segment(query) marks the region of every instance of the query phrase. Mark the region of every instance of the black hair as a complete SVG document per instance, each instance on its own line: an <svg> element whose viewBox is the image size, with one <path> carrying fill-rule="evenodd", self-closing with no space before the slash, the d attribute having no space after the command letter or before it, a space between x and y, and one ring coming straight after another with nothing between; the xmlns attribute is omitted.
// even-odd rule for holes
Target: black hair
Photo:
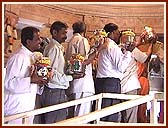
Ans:
<svg viewBox="0 0 168 128"><path fill-rule="evenodd" d="M29 38L29 40L33 40L34 34L34 33L38 33L40 30L34 27L29 26L31 27L26 27L22 29L21 34L21 42L25 47L27 44L26 42Z"/></svg>
<svg viewBox="0 0 168 128"><path fill-rule="evenodd" d="M113 31L118 29L118 26L116 24L112 23L109 23L104 26L104 30L107 32L105 33L109 32L109 33L113 32Z"/></svg>
<svg viewBox="0 0 168 128"><path fill-rule="evenodd" d="M51 25L50 30L51 35L53 35L53 30L59 31L60 30L63 28L68 28L68 25L67 24L60 21L56 21Z"/></svg>
<svg viewBox="0 0 168 128"><path fill-rule="evenodd" d="M72 26L73 30L73 33L82 33L86 31L86 24L85 23L81 21L79 21L75 22Z"/></svg>

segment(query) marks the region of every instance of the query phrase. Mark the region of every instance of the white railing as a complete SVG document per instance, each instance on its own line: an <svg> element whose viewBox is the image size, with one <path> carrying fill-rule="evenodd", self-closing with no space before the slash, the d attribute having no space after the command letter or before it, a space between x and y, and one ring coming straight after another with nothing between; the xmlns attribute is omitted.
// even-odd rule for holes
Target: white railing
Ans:
<svg viewBox="0 0 168 128"><path fill-rule="evenodd" d="M91 96L80 99L67 102L60 104L38 109L31 111L18 114L5 117L4 120L4 122L6 122L20 118L22 118L23 125L24 124L29 124L28 119L31 115L32 116L60 109L65 108L76 105L86 102L90 102L96 100L96 107L95 105L96 110L95 111L85 115L76 117L58 122L51 125L79 125L83 124L87 125L88 122L93 121L96 123L93 125L109 124L113 123L114 124L112 125L117 124L113 122L101 122L100 119L101 118L129 108L148 102L152 102L152 106L150 114L150 122L151 126L153 123L154 125L158 124L157 119L157 108L156 110L157 105L156 105L158 101L162 101L164 100L164 96L163 93L156 93L153 95L139 96L141 95L128 95L122 94L106 93L102 93L100 94ZM112 106L101 109L102 98L109 98L124 99L129 100ZM119 125L121 125L121 123L117 123Z"/></svg>

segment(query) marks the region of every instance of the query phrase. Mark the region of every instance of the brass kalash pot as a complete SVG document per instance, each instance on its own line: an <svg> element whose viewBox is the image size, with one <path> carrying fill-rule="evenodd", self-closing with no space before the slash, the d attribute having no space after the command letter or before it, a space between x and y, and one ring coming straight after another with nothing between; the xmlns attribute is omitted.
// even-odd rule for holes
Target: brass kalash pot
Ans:
<svg viewBox="0 0 168 128"><path fill-rule="evenodd" d="M129 29L125 30L123 30L119 33L121 34L120 38L120 42L119 47L120 45L121 49L123 52L127 50L129 46L134 44L135 40L135 32L134 34L133 30Z"/></svg>
<svg viewBox="0 0 168 128"><path fill-rule="evenodd" d="M146 25L145 24L144 29L142 33L143 34L145 35L142 37L142 43L143 41L142 45L139 45L138 47L141 51L146 52L147 51L150 44L151 43L153 43L153 50L152 54L155 54L158 50L158 48L163 44L158 42L160 41L157 41L158 37L156 32L154 31L152 27Z"/></svg>
<svg viewBox="0 0 168 128"><path fill-rule="evenodd" d="M81 75L79 74L83 75L82 74L84 75L86 66L84 65L83 64L85 58L81 55L79 54L72 54L72 55L68 61L66 62L65 73L68 75L74 75L72 74Z"/></svg>
<svg viewBox="0 0 168 128"><path fill-rule="evenodd" d="M157 37L155 36L157 35L155 35L153 30L152 27L145 25L144 28L145 36L143 41L146 43L150 43L151 41L152 40Z"/></svg>

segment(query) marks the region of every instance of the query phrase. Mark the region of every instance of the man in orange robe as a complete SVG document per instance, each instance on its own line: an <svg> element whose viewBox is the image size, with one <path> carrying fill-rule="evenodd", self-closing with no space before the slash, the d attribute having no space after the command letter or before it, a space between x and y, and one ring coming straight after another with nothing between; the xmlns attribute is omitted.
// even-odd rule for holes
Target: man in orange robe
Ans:
<svg viewBox="0 0 168 128"><path fill-rule="evenodd" d="M138 76L141 87L138 91L138 94L141 95L145 95L149 94L149 81L147 77L147 63L148 62L144 63L137 62L138 68ZM145 103L138 106L137 118L137 122L140 123L147 123L147 117L146 113L147 107L147 103Z"/></svg>

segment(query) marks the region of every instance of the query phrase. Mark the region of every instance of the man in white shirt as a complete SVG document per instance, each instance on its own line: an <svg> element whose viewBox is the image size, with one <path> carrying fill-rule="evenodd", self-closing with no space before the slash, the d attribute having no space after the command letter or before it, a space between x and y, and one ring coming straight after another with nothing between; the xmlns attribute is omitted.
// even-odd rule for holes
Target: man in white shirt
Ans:
<svg viewBox="0 0 168 128"><path fill-rule="evenodd" d="M88 55L90 48L90 46L87 39L84 36L84 34L86 30L86 25L84 22L78 21L72 25L73 31L73 36L68 44L67 50L66 53L66 60L70 60L70 58L72 55L73 54L78 54L82 55L85 59L88 59ZM83 78L73 80L71 83L71 85L68 90L69 98L69 100L73 100L78 99L89 96L94 95L95 91L93 79L92 72L92 67L91 63L87 65L86 64L85 75ZM87 103L83 103L69 109L69 117L80 116L87 114L90 112L91 112L92 104L91 102L85 102Z"/></svg>
<svg viewBox="0 0 168 128"><path fill-rule="evenodd" d="M149 48L148 46L148 51L146 53L139 50L139 49L135 47L135 48L132 52L132 59L127 68L121 81L121 93L128 94L137 95L137 92L139 88L141 88L138 78L138 76L137 69L138 71L137 65L137 61L143 63L147 60L150 56L152 52L153 43L150 43ZM135 41L135 34L129 30L123 30L121 33L120 43L123 44L129 43L133 43L138 44L140 45L145 36L146 33L143 32L138 38L138 43ZM138 106L136 106L122 112L122 116L123 122L128 123L137 123L137 114ZM131 37L134 38L134 40L129 40Z"/></svg>
<svg viewBox="0 0 168 128"><path fill-rule="evenodd" d="M36 68L32 74L31 71L32 73L30 66L34 64L32 62L33 56L33 52L40 48L41 38L40 39L39 29L32 27L27 27L22 29L21 34L21 39L22 47L15 53L13 55L8 61L6 67L5 83L4 92L4 115L7 116L16 114L28 111L33 110L35 106L35 100L38 87L37 84L40 85L47 84L48 80L43 80L43 78L38 76L37 77ZM5 123L14 124L22 124L22 119L18 119L11 121ZM33 122L33 117L29 118L29 123L32 124Z"/></svg>
<svg viewBox="0 0 168 128"><path fill-rule="evenodd" d="M67 28L68 28L67 24L64 23L60 21L56 21L51 25L50 32L53 38L51 38L49 43L45 48L43 54L44 56L49 57L51 61L51 65L53 74L53 76L49 82L48 85L44 86L44 90L41 96L37 96L38 107L44 107L58 104L63 103L67 101L67 97L65 93L65 91L69 86L69 82L73 80L73 76L69 75L66 75L64 72L65 65L64 52L64 47L60 44L66 41L67 35ZM61 109L54 111L42 114L39 119L41 119L42 120L38 122L40 123L48 124L52 123L55 123L59 121L64 120L67 118L67 108L63 109Z"/></svg>
<svg viewBox="0 0 168 128"><path fill-rule="evenodd" d="M116 24L111 23L104 25L104 29L108 35L107 42L108 40L108 46L107 48L100 51L98 59L98 65L96 83L96 94L103 93L116 93L120 94L121 92L121 88L120 81L123 77L123 73L124 73L129 64L132 59L131 54L131 52L127 51L124 55L122 52L120 48L118 47L117 42L119 42L120 33ZM103 99L102 104L102 108L103 108L120 103L120 100L116 99L109 99L105 98L107 99ZM115 114L110 115L102 118L101 120L105 121L109 121L118 122L119 120L119 113L115 113Z"/></svg>

